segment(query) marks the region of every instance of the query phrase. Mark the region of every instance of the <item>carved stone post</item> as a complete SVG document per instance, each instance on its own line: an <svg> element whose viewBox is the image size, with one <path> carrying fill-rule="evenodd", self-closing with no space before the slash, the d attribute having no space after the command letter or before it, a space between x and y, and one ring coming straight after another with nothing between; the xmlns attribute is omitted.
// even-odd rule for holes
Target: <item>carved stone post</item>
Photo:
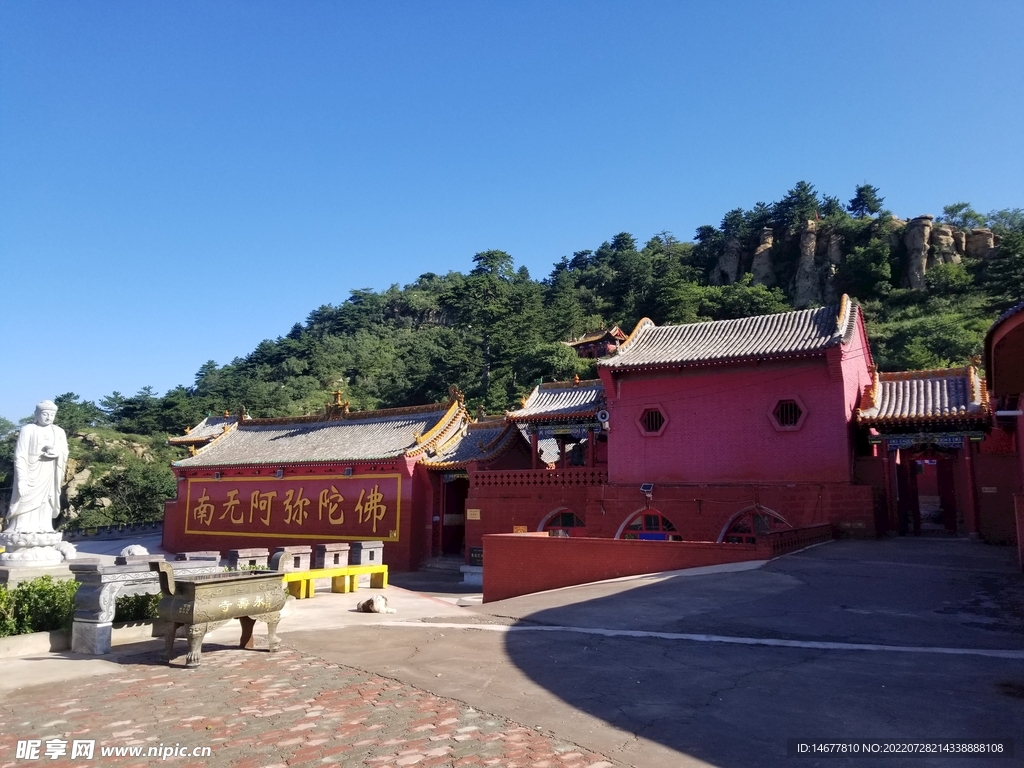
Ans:
<svg viewBox="0 0 1024 768"><path fill-rule="evenodd" d="M157 572L150 570L149 561L122 565L104 565L96 561L72 561L69 565L76 580L80 585L75 596L75 609L71 643L72 652L101 655L111 651L112 629L117 597L122 595L159 594L160 589ZM181 575L190 575L219 572L219 566L212 561L191 561L174 571ZM163 560L155 556L149 560Z"/></svg>

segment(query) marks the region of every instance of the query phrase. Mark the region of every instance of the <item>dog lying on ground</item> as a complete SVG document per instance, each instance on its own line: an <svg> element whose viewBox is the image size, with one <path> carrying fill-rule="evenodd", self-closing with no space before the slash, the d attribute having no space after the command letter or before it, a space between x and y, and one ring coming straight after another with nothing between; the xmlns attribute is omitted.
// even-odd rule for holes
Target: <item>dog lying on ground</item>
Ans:
<svg viewBox="0 0 1024 768"><path fill-rule="evenodd" d="M388 606L387 598L381 595L374 595L374 596L357 604L356 609L359 612L372 613L383 613L387 614L396 613L396 609Z"/></svg>

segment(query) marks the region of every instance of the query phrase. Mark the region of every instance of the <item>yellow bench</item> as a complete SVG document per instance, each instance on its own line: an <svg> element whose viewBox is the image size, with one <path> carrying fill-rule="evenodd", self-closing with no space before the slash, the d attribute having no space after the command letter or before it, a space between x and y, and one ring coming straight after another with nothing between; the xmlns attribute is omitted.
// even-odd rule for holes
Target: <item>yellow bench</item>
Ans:
<svg viewBox="0 0 1024 768"><path fill-rule="evenodd" d="M333 568L315 569L304 571L287 572L283 574L283 581L287 586L289 593L297 599L313 598L315 590L314 580L330 578L332 582L331 592L336 593L345 593L358 591L358 576L369 575L371 588L378 589L386 589L388 582L388 569L386 565L379 565L350 565Z"/></svg>

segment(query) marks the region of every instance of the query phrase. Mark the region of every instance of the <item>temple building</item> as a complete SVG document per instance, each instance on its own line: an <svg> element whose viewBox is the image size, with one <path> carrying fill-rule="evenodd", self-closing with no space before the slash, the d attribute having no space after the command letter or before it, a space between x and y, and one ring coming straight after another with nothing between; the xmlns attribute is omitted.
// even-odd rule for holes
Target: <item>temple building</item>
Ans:
<svg viewBox="0 0 1024 768"><path fill-rule="evenodd" d="M542 383L517 408L499 417L469 416L457 389L446 403L350 414L339 396L323 415L284 419L205 420L189 433L214 435L206 445L172 466L178 478L178 498L167 503L163 546L174 551L381 538L386 562L396 570L415 569L431 556L461 556L478 565L487 533L546 532L561 536L751 544L773 531L829 524L838 535L922 534L979 536L991 542L1016 542L1014 494L1023 510L1020 393L1024 386L1024 304L999 319L986 340L987 380L973 367L893 373L876 371L858 304L844 296L838 305L734 320L662 326L645 319L597 365L599 379Z"/></svg>
<svg viewBox="0 0 1024 768"><path fill-rule="evenodd" d="M575 350L579 357L592 359L605 357L614 353L626 338L626 336L617 325L610 329L605 329L584 335L573 341L565 343Z"/></svg>
<svg viewBox="0 0 1024 768"><path fill-rule="evenodd" d="M972 366L962 368L875 374L871 385L865 389L857 416L857 424L867 431L867 444L878 447L871 453L880 472L873 480L883 491L887 514L879 529L921 534L923 525L919 476L936 500L942 529L953 534L961 531L977 534L980 528L979 508L973 488L977 450L974 444L984 440L991 423L987 389L984 381Z"/></svg>
<svg viewBox="0 0 1024 768"><path fill-rule="evenodd" d="M233 426L239 421L238 416L231 416L229 412L225 411L222 417L215 417L209 415L193 427L186 427L184 435L169 437L168 443L175 446L184 447L196 450L204 446Z"/></svg>
<svg viewBox="0 0 1024 768"><path fill-rule="evenodd" d="M475 511L466 528L467 546L479 546L485 533L556 530L569 535L658 540L749 541L759 532L826 522L853 535L875 535L873 488L854 482L854 415L862 390L871 383L871 360L859 308L846 298L839 306L736 320L660 327L644 319L613 355L599 362L600 381L545 384L535 390L520 409L506 415L510 423L527 425L535 445L543 438L561 437L562 459L545 469L496 470L480 464L470 470L467 506Z"/></svg>
<svg viewBox="0 0 1024 768"><path fill-rule="evenodd" d="M469 417L460 394L454 387L448 403L354 413L338 398L323 415L289 418L253 418L234 422L194 455L172 464L177 480L177 498L166 503L163 546L172 551L268 547L347 540L383 540L385 562L398 570L411 570L431 554L432 542L440 536L439 474L429 472L423 462L468 432Z"/></svg>

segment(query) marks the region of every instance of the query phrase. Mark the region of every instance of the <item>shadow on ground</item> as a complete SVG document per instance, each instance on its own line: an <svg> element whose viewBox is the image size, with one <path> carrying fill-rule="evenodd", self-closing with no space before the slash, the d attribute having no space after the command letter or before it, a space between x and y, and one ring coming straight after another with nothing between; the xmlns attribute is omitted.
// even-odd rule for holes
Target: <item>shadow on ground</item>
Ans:
<svg viewBox="0 0 1024 768"><path fill-rule="evenodd" d="M1017 738L1024 728L1024 581L1010 550L965 540L898 540L838 542L779 559L758 570L700 576L682 576L577 602L516 615L517 599L483 606L518 618L517 629L506 635L505 648L512 662L533 681L571 706L624 731L720 767L791 765L786 739L923 741L936 739L979 742ZM585 631L526 631L541 626L631 630L748 638L751 644L638 636L610 637ZM764 639L903 647L911 650L849 650L756 644ZM891 764L887 761L826 759L821 766ZM913 759L913 765L968 765L971 760ZM1022 740L1014 758L998 760L992 765L1024 764ZM985 651L1014 650L1015 659L981 655Z"/></svg>

